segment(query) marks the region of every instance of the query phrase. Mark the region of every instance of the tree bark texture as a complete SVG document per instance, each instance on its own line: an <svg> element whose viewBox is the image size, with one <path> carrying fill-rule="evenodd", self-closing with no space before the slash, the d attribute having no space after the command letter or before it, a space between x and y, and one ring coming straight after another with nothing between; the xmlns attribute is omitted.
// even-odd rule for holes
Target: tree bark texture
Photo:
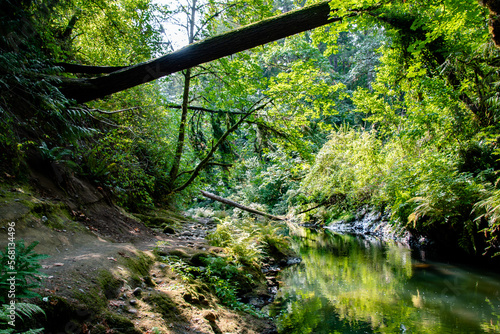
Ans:
<svg viewBox="0 0 500 334"><path fill-rule="evenodd" d="M73 99L80 103L91 101L141 84L149 82L170 74L183 70L270 42L324 25L333 22L342 20L339 18L330 18L329 0L320 3L260 21L226 33L189 45L179 50L158 58L122 69L101 77L93 78L65 79L60 87L63 94L68 98Z"/></svg>
<svg viewBox="0 0 500 334"><path fill-rule="evenodd" d="M236 207L245 211L272 219L281 221L285 220L284 218L271 215L251 208L242 205L236 202L223 198L211 193L205 191L201 191L202 195L206 197L234 207Z"/></svg>

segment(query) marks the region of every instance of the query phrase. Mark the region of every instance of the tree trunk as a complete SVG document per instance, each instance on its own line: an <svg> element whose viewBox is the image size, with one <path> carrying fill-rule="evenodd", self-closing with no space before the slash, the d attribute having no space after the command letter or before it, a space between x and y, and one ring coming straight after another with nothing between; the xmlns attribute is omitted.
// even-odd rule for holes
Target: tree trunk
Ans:
<svg viewBox="0 0 500 334"><path fill-rule="evenodd" d="M189 99L189 94L191 75L191 70L190 68L186 70L185 77L183 96L182 110L178 137L174 159L169 175L170 179L170 184L173 186L178 175L181 160L184 146L186 129L187 118Z"/></svg>
<svg viewBox="0 0 500 334"><path fill-rule="evenodd" d="M152 81L175 72L183 70L270 42L333 22L342 20L342 18L330 18L330 11L329 0L320 3L251 24L243 27L187 46L177 51L144 63L137 64L101 77L94 78L64 79L60 87L62 92L67 98L74 99L80 103L91 101L135 86L144 83ZM358 12L353 12L351 16L358 15Z"/></svg>
<svg viewBox="0 0 500 334"><path fill-rule="evenodd" d="M63 71L66 73L89 74L105 74L110 73L127 68L128 66L95 66L76 64L69 63L65 63L61 62L62 63L55 63L56 66L62 67Z"/></svg>
<svg viewBox="0 0 500 334"><path fill-rule="evenodd" d="M242 205L236 202L223 198L211 193L205 191L201 191L202 195L206 197L220 202L246 211L255 214L259 215L275 220L283 221L285 218L275 216L256 210Z"/></svg>

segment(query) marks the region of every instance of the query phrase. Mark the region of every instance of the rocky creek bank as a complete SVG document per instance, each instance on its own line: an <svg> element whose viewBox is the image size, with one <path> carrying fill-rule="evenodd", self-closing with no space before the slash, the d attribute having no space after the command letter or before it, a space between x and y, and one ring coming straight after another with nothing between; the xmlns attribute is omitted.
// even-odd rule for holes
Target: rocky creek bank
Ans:
<svg viewBox="0 0 500 334"><path fill-rule="evenodd" d="M369 207L363 207L357 211L353 219L335 221L324 227L333 232L353 234L362 236L366 238L375 238L386 241L394 241L412 249L415 258L425 261L430 260L447 261L489 266L493 264L500 264L500 260L498 258L492 258L487 254L483 254L479 249L484 249L485 245L480 242L481 238L474 237L480 232L476 231L470 236L470 240L463 240L462 234L458 228L450 228L446 225L435 225L416 229L409 226L404 227L402 224L391 221L391 213L388 211L383 212ZM460 245L465 242L476 242L477 253L472 253L468 252Z"/></svg>

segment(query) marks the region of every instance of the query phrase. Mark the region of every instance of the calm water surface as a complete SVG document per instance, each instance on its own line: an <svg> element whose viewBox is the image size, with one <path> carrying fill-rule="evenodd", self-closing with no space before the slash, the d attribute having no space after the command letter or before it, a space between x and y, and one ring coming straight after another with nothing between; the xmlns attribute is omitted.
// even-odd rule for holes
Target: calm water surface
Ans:
<svg viewBox="0 0 500 334"><path fill-rule="evenodd" d="M302 230L300 237L295 237L294 246L302 258L302 263L282 271L280 289L275 303L271 305L270 314L276 317L280 333L458 333L500 333L500 275L485 271L435 262L423 262L412 259L410 250L395 243L386 243L348 235Z"/></svg>

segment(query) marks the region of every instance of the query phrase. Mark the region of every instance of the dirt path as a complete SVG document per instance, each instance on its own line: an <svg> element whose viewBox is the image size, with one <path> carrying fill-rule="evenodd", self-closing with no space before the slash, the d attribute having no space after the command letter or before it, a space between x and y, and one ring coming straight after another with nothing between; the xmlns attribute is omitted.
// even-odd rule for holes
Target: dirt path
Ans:
<svg viewBox="0 0 500 334"><path fill-rule="evenodd" d="M208 218L197 222L186 221L181 230L173 236L160 233L151 233L148 238L143 235L132 242L114 242L94 232L86 234L76 234L72 232L55 231L54 234L70 234L64 238L68 241L67 248L54 246L51 252L43 252L50 257L40 261L42 265L42 272L48 277L44 280L46 289L54 291L65 292L63 290L86 289L82 281L75 280L75 273L91 279L99 271L104 269L109 270L115 269L122 264L120 259L129 258L136 255L138 251L149 253L160 243L164 252L171 250L181 250L189 254L201 250L206 250L210 247L203 237L216 226ZM43 248L47 251L47 244L42 243Z"/></svg>
<svg viewBox="0 0 500 334"><path fill-rule="evenodd" d="M202 252L220 253L221 249L210 247L205 240L206 233L217 226L210 219L192 220L170 211L154 212L150 218L159 221L158 229L149 228L140 220L113 204L106 190L74 175L60 166L54 165L50 173L33 173L30 184L0 183L0 229L5 229L8 222L16 222L16 240L24 239L26 245L37 240L36 252L51 256L41 261L41 271L46 275L38 291L44 299L39 302L46 313L46 318L40 320L46 334L55 333L109 334L113 333L144 334L208 334L212 333L253 334L277 333L270 319L263 319L222 306L212 289L203 282L187 282L167 264L157 261L153 255L153 249L160 245L163 254L176 254L189 261L194 254ZM0 247L6 247L7 237L0 240Z"/></svg>
<svg viewBox="0 0 500 334"><path fill-rule="evenodd" d="M136 242L122 243L111 242L97 235L91 240L76 237L71 249L58 250L48 258L42 261L43 271L46 275L41 294L49 297L48 302L54 299L50 297L64 298L72 303L79 303L75 296L95 294L96 286L103 283L99 279L104 271L115 273L123 282L116 293L108 298L108 310L131 321L138 333L173 333L178 334L241 333L256 334L275 333L275 327L269 319L259 319L243 313L234 311L220 305L216 297L205 291L193 291L192 287L186 286L181 279L169 270L164 264L157 262L150 267L152 286L142 283L137 286L124 278L127 274L122 274L127 260L136 257L138 253L151 254L160 241L162 253L179 252L190 255L211 250L204 238L207 232L213 229L216 225L207 219L198 222L186 222L175 235L153 235L149 238L140 237ZM135 333L131 331L121 331L107 318L89 313L83 327L79 327L82 333L94 333L96 327L91 327L90 323L104 324L108 333ZM168 301L172 312L158 310L157 305L158 295ZM139 289L145 291L138 298L134 293Z"/></svg>

